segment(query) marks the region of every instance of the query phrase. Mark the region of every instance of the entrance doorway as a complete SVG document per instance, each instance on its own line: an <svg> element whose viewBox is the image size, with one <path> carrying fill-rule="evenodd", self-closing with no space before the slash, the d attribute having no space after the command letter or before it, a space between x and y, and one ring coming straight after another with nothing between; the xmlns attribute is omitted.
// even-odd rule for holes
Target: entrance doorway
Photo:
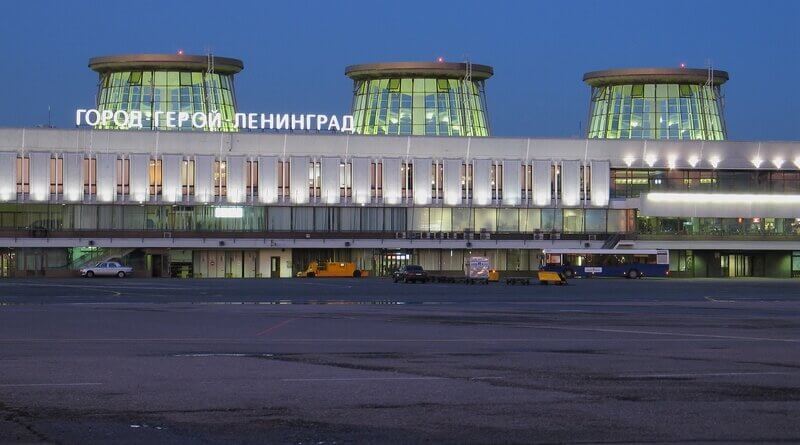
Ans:
<svg viewBox="0 0 800 445"><path fill-rule="evenodd" d="M13 274L15 267L15 253L10 250L0 250L0 278L9 278Z"/></svg>
<svg viewBox="0 0 800 445"><path fill-rule="evenodd" d="M390 276L391 274L409 263L411 259L411 252L407 250L399 249L395 250L381 250L378 255L379 256L378 261L376 261L378 268L378 276Z"/></svg>
<svg viewBox="0 0 800 445"><path fill-rule="evenodd" d="M720 264L722 275L728 277L749 277L753 275L752 270L752 258L750 255L736 254L725 254L720 256Z"/></svg>
<svg viewBox="0 0 800 445"><path fill-rule="evenodd" d="M280 262L281 258L278 256L272 256L270 259L270 277L273 278L280 278Z"/></svg>
<svg viewBox="0 0 800 445"><path fill-rule="evenodd" d="M164 257L160 254L150 254L148 256L149 268L151 273L151 277L162 277L163 265L163 261Z"/></svg>

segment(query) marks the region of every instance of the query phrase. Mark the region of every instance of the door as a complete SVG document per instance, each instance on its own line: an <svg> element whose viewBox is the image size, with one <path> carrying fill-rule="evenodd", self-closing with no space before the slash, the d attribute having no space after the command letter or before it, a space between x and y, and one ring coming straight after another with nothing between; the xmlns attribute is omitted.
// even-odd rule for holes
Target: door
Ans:
<svg viewBox="0 0 800 445"><path fill-rule="evenodd" d="M243 276L246 278L254 278L258 272L258 251L252 250L244 251L243 257Z"/></svg>
<svg viewBox="0 0 800 445"><path fill-rule="evenodd" d="M244 269L244 251L225 251L225 266L224 277L229 278L242 278Z"/></svg>
<svg viewBox="0 0 800 445"><path fill-rule="evenodd" d="M281 258L278 256L272 256L270 259L270 277L273 278L280 278L280 262Z"/></svg>
<svg viewBox="0 0 800 445"><path fill-rule="evenodd" d="M7 250L5 251L0 251L0 278L6 278L10 277L14 270L14 252Z"/></svg>
<svg viewBox="0 0 800 445"><path fill-rule="evenodd" d="M752 258L750 255L734 254L729 254L727 255L722 255L720 259L721 269L723 276L732 277L747 277L752 276L752 263L751 265Z"/></svg>
<svg viewBox="0 0 800 445"><path fill-rule="evenodd" d="M151 254L151 277L162 277L162 254Z"/></svg>
<svg viewBox="0 0 800 445"><path fill-rule="evenodd" d="M380 254L380 259L378 263L379 267L378 274L380 276L391 276L393 273L409 263L410 259L410 252L403 250L383 250Z"/></svg>

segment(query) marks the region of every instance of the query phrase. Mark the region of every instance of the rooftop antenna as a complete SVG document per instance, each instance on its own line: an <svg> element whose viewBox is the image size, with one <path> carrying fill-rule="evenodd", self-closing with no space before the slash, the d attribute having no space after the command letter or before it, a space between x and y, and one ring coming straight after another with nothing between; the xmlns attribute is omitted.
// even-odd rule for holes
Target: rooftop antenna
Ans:
<svg viewBox="0 0 800 445"><path fill-rule="evenodd" d="M207 69L204 78L205 95L207 112L210 113L216 113L217 109L214 101L212 101L212 90L211 86L212 82L211 80L215 69L215 65L214 56L210 49L211 48L206 48L207 56ZM214 130L210 125L209 126L209 130Z"/></svg>
<svg viewBox="0 0 800 445"><path fill-rule="evenodd" d="M52 106L48 105L48 123L47 127L49 128L53 128L52 124L51 113L51 107Z"/></svg>
<svg viewBox="0 0 800 445"><path fill-rule="evenodd" d="M466 134L467 132L472 133L472 118L469 103L470 95L472 84L472 64L468 56L465 56L465 75L463 81L464 85L462 88L462 93L463 107L465 131L461 131L463 136L475 136L472 134Z"/></svg>

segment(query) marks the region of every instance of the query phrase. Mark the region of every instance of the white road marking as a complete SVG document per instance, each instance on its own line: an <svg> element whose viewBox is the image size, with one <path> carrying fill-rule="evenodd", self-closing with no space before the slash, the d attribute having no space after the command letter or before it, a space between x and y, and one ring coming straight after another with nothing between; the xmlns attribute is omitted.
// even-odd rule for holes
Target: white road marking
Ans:
<svg viewBox="0 0 800 445"><path fill-rule="evenodd" d="M0 287L8 286L31 287L49 287L66 288L95 289L114 289L147 290L187 290L198 289L193 287L166 287L144 286L128 286L128 287L117 285L92 285L88 284L82 285L56 284L28 283L0 283Z"/></svg>
<svg viewBox="0 0 800 445"><path fill-rule="evenodd" d="M744 376L767 375L793 375L795 374L800 375L798 372L768 372L727 372L705 373L673 373L651 374L633 374L621 375L621 377L632 378L670 378L693 377L711 377L734 376Z"/></svg>
<svg viewBox="0 0 800 445"><path fill-rule="evenodd" d="M273 354L257 354L235 353L193 353L188 354L178 354L172 355L175 357L273 357Z"/></svg>
<svg viewBox="0 0 800 445"><path fill-rule="evenodd" d="M311 282L305 281L301 283L305 285L321 286L325 287L323 286L342 288L351 288L354 286L345 284L346 285L340 285L331 283L327 283Z"/></svg>
<svg viewBox="0 0 800 445"><path fill-rule="evenodd" d="M0 387L56 387L63 386L67 387L76 386L95 386L102 385L102 383L94 382L76 382L74 383L31 383L9 384L0 384Z"/></svg>
<svg viewBox="0 0 800 445"><path fill-rule="evenodd" d="M320 382L329 381L333 382L342 381L388 381L427 380L443 380L456 379L459 377L416 377L411 376L407 377L343 377L339 378L335 377L329 378L294 378L280 379L284 382ZM488 377L473 377L469 380L479 380L502 379L504 377L498 377L490 376Z"/></svg>
<svg viewBox="0 0 800 445"><path fill-rule="evenodd" d="M712 297L708 296L705 297L705 300L712 302L717 302L732 303L737 301L735 300L722 300L716 299Z"/></svg>
<svg viewBox="0 0 800 445"><path fill-rule="evenodd" d="M444 380L447 378L441 377L353 377L351 378L298 378L280 379L284 382L306 382L329 381L394 381L417 380Z"/></svg>
<svg viewBox="0 0 800 445"><path fill-rule="evenodd" d="M260 338L124 338L18 338L0 338L0 343L70 343L93 342L147 342L230 343L238 344L245 343L397 343L415 343L419 342L432 343L484 343L527 342L533 343L542 342L593 342L602 341L625 342L671 342L692 341L703 342L711 340L707 338L652 338L648 339L640 338L603 339L593 338L469 338L447 339L436 338L418 339L380 339L358 338L306 338L284 339ZM762 339L758 340L786 341L797 342L800 340ZM713 338L713 340L740 340L740 338ZM666 333L662 335L678 335ZM748 340L754 339L744 338Z"/></svg>
<svg viewBox="0 0 800 445"><path fill-rule="evenodd" d="M695 338L720 339L754 341L784 342L791 343L800 343L800 339L792 339L761 337L737 336L710 334L699 334L671 332L636 330L615 329L603 328L589 328L556 326L534 325L525 324L510 325L499 324L498 326L515 327L556 330L575 331L630 334L645 335L673 336ZM614 339L606 339L610 341L617 341Z"/></svg>

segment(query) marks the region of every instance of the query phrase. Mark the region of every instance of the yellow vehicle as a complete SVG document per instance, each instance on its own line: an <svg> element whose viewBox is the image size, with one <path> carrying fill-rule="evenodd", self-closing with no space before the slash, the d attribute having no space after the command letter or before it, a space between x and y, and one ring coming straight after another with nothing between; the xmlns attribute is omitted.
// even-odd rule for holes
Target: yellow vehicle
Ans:
<svg viewBox="0 0 800 445"><path fill-rule="evenodd" d="M297 277L305 277L309 278L320 277L353 277L357 278L367 276L367 271L364 271L357 268L355 263L349 262L341 262L325 261L327 262L311 261L306 270L297 273Z"/></svg>
<svg viewBox="0 0 800 445"><path fill-rule="evenodd" d="M537 273L540 284L544 285L551 284L563 285L567 284L567 280L565 279L564 275L559 272L551 271L541 271L540 269Z"/></svg>
<svg viewBox="0 0 800 445"><path fill-rule="evenodd" d="M489 271L488 280L490 282L499 282L499 273L498 271L494 269L490 269Z"/></svg>

